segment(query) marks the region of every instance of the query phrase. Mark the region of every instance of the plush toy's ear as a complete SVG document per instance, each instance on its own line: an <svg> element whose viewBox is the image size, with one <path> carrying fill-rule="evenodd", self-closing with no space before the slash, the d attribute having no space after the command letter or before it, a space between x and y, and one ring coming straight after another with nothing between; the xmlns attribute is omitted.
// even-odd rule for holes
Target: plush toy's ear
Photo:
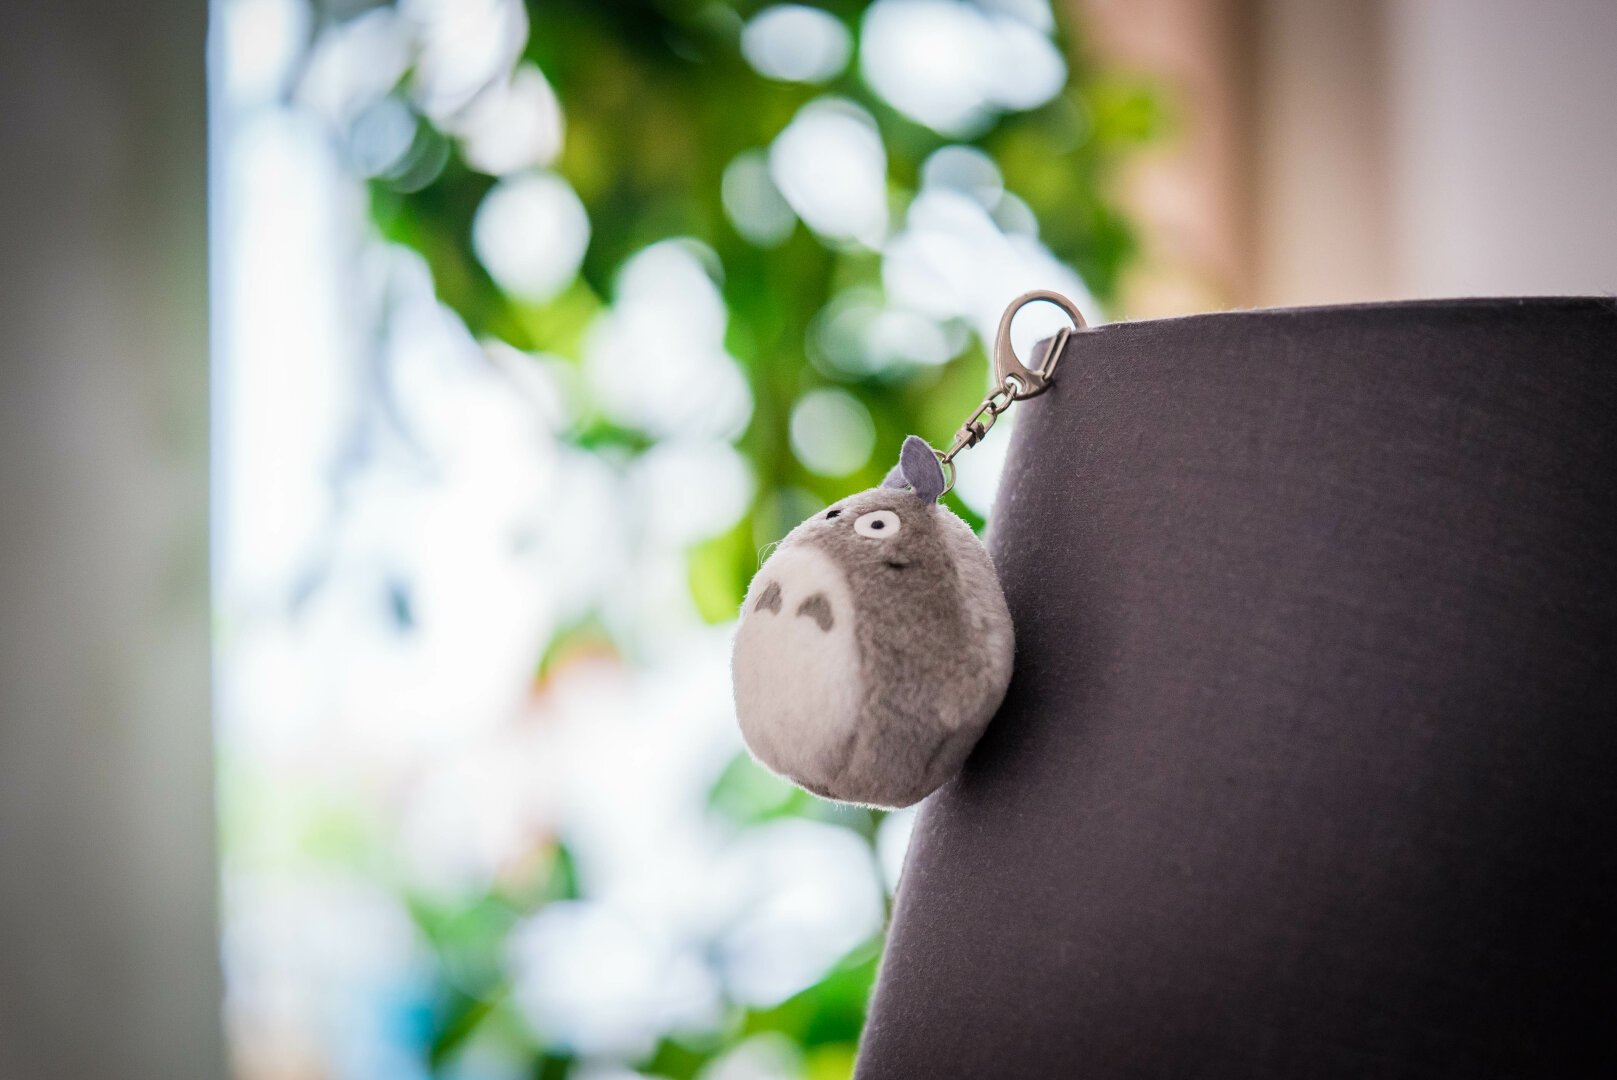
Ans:
<svg viewBox="0 0 1617 1080"><path fill-rule="evenodd" d="M889 472L881 486L889 488L908 489L928 503L936 502L941 496L945 487L945 480L942 468L932 448L920 437L912 435L907 437L901 449L900 462Z"/></svg>

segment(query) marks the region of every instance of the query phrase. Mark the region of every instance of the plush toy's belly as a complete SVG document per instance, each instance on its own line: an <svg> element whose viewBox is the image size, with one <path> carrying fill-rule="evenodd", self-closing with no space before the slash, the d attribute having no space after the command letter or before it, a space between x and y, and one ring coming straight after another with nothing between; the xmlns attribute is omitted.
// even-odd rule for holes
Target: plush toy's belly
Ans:
<svg viewBox="0 0 1617 1080"><path fill-rule="evenodd" d="M850 753L863 692L854 627L855 612L845 576L831 559L812 545L802 544L778 551L754 580L744 604L733 653L733 672L738 720L747 746L765 765L813 790L822 788L843 769Z"/></svg>

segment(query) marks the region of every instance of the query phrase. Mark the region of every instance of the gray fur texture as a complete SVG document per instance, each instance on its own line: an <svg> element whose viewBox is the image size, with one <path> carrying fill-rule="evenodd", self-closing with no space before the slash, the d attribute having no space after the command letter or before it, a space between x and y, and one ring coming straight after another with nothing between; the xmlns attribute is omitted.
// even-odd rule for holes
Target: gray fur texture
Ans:
<svg viewBox="0 0 1617 1080"><path fill-rule="evenodd" d="M756 575L742 609L733 659L738 719L749 749L765 766L826 798L881 807L910 806L955 775L1001 702L1010 678L1014 645L1010 618L988 554L965 523L937 502L945 479L929 446L911 436L895 472L882 486L850 496L800 525L787 536Z"/></svg>

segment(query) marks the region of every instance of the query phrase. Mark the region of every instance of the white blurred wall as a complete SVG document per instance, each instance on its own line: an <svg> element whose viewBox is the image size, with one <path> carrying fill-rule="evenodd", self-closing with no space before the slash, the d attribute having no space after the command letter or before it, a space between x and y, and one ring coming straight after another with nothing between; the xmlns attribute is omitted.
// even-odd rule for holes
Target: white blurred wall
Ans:
<svg viewBox="0 0 1617 1080"><path fill-rule="evenodd" d="M1296 304L1438 296L1617 292L1617 12L1612 0L1385 0L1363 4L1326 0L1256 0L1244 20L1251 29L1252 206L1254 263L1249 298L1259 304Z"/></svg>
<svg viewBox="0 0 1617 1080"><path fill-rule="evenodd" d="M0 408L0 1077L205 1078L224 1074L215 929L207 575L207 397L204 4L172 0L127 4L104 0L0 7Z"/></svg>
<svg viewBox="0 0 1617 1080"><path fill-rule="evenodd" d="M1145 318L1240 306L1307 304L1486 294L1604 293L1617 290L1617 3L1612 0L1065 0L1084 28L1083 45L1101 64L1149 79L1162 95L1171 119L1167 135L1129 162L1116 187L1143 237L1143 254L1125 279L1120 314Z"/></svg>
<svg viewBox="0 0 1617 1080"><path fill-rule="evenodd" d="M1617 292L1617 3L1612 0L1391 0L1387 14L1389 117L1393 203L1393 287L1406 295Z"/></svg>

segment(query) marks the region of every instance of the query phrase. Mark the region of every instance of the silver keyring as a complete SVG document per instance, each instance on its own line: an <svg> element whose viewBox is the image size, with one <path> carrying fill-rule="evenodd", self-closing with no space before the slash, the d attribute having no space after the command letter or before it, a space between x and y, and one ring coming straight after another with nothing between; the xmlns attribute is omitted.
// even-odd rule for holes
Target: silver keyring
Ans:
<svg viewBox="0 0 1617 1080"><path fill-rule="evenodd" d="M956 466L951 456L933 448L933 454L939 463L940 469L944 471L946 475L945 485L940 494L939 498L953 490L957 475Z"/></svg>
<svg viewBox="0 0 1617 1080"><path fill-rule="evenodd" d="M995 380L997 385L1008 386L1014 384L1013 399L1021 400L1035 396L1047 389L1057 363L1071 333L1088 325L1076 305L1061 293L1045 290L1036 290L1021 295L1007 307L998 325L994 349ZM1073 322L1073 327L1061 330L1052 340L1041 367L1030 371L1015 355L1010 335L1015 315L1026 305L1039 301L1051 303L1061 309Z"/></svg>

